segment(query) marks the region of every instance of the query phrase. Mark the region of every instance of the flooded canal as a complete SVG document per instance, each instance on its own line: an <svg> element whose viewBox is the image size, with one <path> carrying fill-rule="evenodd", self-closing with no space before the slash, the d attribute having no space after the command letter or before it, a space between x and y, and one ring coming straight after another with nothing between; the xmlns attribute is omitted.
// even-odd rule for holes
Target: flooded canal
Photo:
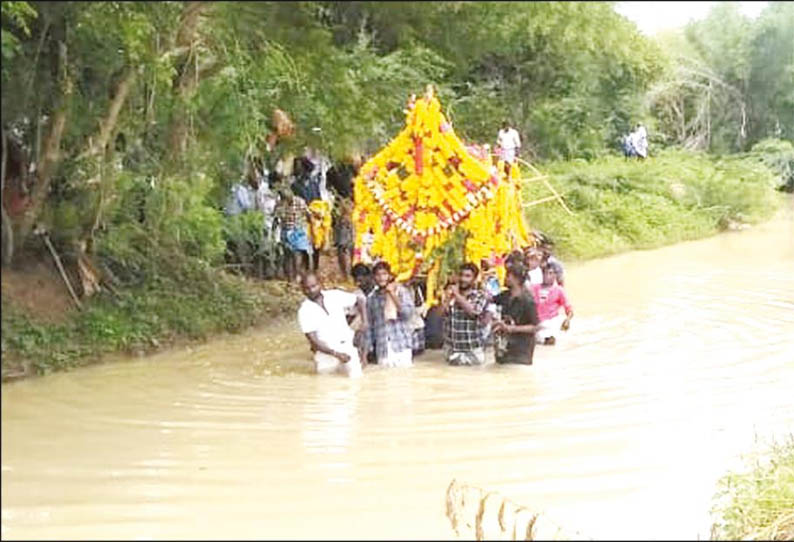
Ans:
<svg viewBox="0 0 794 542"><path fill-rule="evenodd" d="M508 366L477 369L445 366L437 353L422 356L410 370L367 369L359 381L311 375L308 348L292 322L216 340L205 345L2 386L2 538L226 539L303 538L326 539L425 539L453 537L445 512L445 490L452 479L493 490L536 511L545 510L568 527L592 538L706 538L716 479L740 464L740 455L794 430L794 212L790 206L778 219L747 230L652 251L635 252L568 267L566 281L576 314L569 335L555 347L538 347L533 367Z"/></svg>

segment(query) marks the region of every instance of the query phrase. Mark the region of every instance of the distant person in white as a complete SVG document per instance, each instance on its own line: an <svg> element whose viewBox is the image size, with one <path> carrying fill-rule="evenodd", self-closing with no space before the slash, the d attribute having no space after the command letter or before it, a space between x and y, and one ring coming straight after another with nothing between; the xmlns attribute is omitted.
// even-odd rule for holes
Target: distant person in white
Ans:
<svg viewBox="0 0 794 542"><path fill-rule="evenodd" d="M637 124L635 130L631 136L631 143L638 157L643 159L647 158L648 147L647 134L645 127L641 124Z"/></svg>
<svg viewBox="0 0 794 542"><path fill-rule="evenodd" d="M348 325L345 314L347 308L354 306L363 324L364 332L366 332L366 309L363 303L355 294L336 289L323 290L320 281L313 272L301 276L301 288L306 297L298 311L298 320L301 331L307 336L314 358L316 372L320 374L338 373L353 377L362 375L362 365L360 353L354 345L354 332Z"/></svg>
<svg viewBox="0 0 794 542"><path fill-rule="evenodd" d="M542 284L543 280L543 271L541 267L541 264L543 256L540 250L533 247L526 252L526 261L525 261L528 270L526 284L528 291L532 291L531 286L537 284Z"/></svg>
<svg viewBox="0 0 794 542"><path fill-rule="evenodd" d="M501 150L502 159L509 164L513 163L520 150L521 142L518 131L513 128L509 121L504 121L502 127L498 132L497 143Z"/></svg>

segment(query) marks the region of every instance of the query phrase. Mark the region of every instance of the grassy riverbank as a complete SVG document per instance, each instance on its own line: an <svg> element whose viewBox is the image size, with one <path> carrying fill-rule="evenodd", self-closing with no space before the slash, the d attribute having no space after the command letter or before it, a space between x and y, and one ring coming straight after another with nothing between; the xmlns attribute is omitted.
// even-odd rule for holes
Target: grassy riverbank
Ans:
<svg viewBox="0 0 794 542"><path fill-rule="evenodd" d="M761 456L755 458L746 472L728 474L720 480L717 501L713 512L718 519L713 526L712 540L794 540L794 435L790 435L784 443L775 443Z"/></svg>
<svg viewBox="0 0 794 542"><path fill-rule="evenodd" d="M197 261L182 264L178 271L154 276L137 286L121 291L119 296L102 295L86 303L82 311L71 310L56 321L22 308L11 299L3 298L2 322L3 380L76 367L94 362L104 354L119 352L138 354L154 351L177 342L204 340L215 333L236 332L294 311L300 298L295 289L286 288L283 283L255 282L213 270Z"/></svg>
<svg viewBox="0 0 794 542"><path fill-rule="evenodd" d="M700 154L669 150L644 162L627 161L617 156L590 161L553 162L543 166L575 214L571 217L554 201L528 209L530 227L544 231L557 242L557 251L564 260L582 260L634 249L648 248L708 236L739 223L754 223L770 217L780 204L776 175L758 160L749 157L717 159ZM181 258L162 266L153 260L168 259L146 251L147 257L137 256L140 277L118 297L103 295L89 301L83 311L68 310L60 322L48 318L50 306L34 315L4 290L2 318L3 379L66 369L92 362L100 355L116 352L147 352L179 340L200 340L219 332L233 332L295 310L301 295L294 289L287 289L282 283L245 280L211 268L197 259ZM527 199L548 195L539 182L525 187ZM51 269L50 283L54 293L66 297L59 276ZM61 302L68 308L69 300Z"/></svg>
<svg viewBox="0 0 794 542"><path fill-rule="evenodd" d="M674 150L666 150L645 161L628 160L613 156L590 161L551 162L541 167L574 213L570 215L555 202L548 202L528 209L527 216L531 227L547 233L556 243L559 254L565 260L584 260L636 249L646 249L709 236L744 224L753 224L770 218L780 206L781 197L775 189L780 183L780 176L755 156L715 158L705 154ZM524 199L528 201L550 195L544 184L535 182L524 188Z"/></svg>

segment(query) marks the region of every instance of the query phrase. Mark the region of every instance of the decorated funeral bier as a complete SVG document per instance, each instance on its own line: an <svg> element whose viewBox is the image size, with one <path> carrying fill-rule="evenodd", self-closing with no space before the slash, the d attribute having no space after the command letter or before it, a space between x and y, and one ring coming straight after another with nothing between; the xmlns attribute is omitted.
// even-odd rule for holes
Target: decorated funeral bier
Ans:
<svg viewBox="0 0 794 542"><path fill-rule="evenodd" d="M460 243L461 259L478 264L487 259L496 267L500 280L504 278L503 259L510 251L534 243L521 214L522 209L518 165L506 168L502 162L494 163L490 153L477 151L460 140L443 114L431 86L423 97L409 102L404 129L385 147L362 166L354 182L354 205L353 218L356 232L354 262L380 259L388 262L400 282L426 273L428 307L437 302L441 267L453 239Z"/></svg>

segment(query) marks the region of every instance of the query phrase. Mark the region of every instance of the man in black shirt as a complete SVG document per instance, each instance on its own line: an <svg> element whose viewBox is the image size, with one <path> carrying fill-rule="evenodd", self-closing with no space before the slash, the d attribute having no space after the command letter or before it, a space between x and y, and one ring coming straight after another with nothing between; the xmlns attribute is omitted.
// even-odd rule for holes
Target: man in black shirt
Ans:
<svg viewBox="0 0 794 542"><path fill-rule="evenodd" d="M501 308L501 319L494 322L492 329L497 335L497 344L496 359L497 363L515 363L531 365L535 346L535 332L539 322L537 311L532 295L525 290L524 285L526 278L526 269L519 264L508 267L505 283L508 289L496 296L493 301Z"/></svg>

